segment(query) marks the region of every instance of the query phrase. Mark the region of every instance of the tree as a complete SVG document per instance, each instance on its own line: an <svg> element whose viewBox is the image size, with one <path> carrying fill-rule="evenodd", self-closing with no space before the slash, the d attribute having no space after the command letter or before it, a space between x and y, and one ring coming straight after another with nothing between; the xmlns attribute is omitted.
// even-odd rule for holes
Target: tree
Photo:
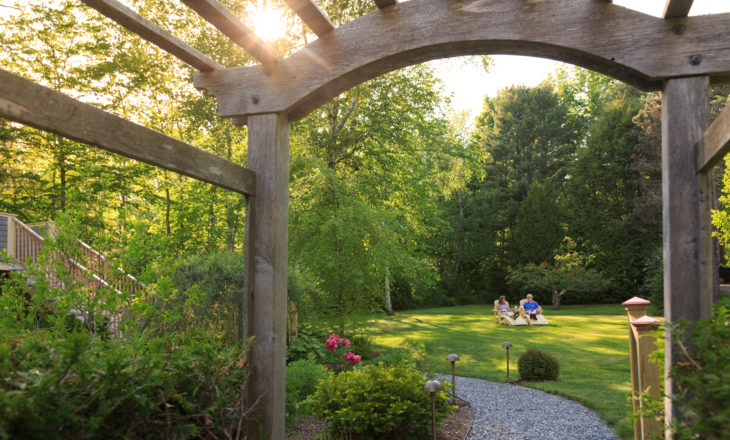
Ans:
<svg viewBox="0 0 730 440"><path fill-rule="evenodd" d="M509 271L510 282L522 285L527 288L536 288L550 291L552 293L553 309L560 309L560 299L568 292L594 292L606 289L609 285L610 279L591 266L594 256L582 251L578 251L574 240L566 236L554 256L554 263L543 262L538 264L530 263L516 266Z"/></svg>

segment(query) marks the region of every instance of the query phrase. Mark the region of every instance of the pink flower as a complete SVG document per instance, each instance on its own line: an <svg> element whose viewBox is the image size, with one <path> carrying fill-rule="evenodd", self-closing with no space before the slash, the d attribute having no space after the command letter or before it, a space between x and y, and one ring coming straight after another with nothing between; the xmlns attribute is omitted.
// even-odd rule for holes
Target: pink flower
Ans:
<svg viewBox="0 0 730 440"><path fill-rule="evenodd" d="M359 355L355 355L352 361L352 364L355 365L359 364L361 361L361 356Z"/></svg>
<svg viewBox="0 0 730 440"><path fill-rule="evenodd" d="M338 340L339 338L333 333L328 339L325 343L325 347L330 351L333 351L337 349L338 345Z"/></svg>
<svg viewBox="0 0 730 440"><path fill-rule="evenodd" d="M355 357L354 353L351 352L347 352L344 356L343 355L344 359L351 362L354 357Z"/></svg>
<svg viewBox="0 0 730 440"><path fill-rule="evenodd" d="M340 342L343 346L350 346L351 344L349 340L345 339L340 339L339 343Z"/></svg>
<svg viewBox="0 0 730 440"><path fill-rule="evenodd" d="M329 371L333 370L332 369L332 366L328 365L324 365L325 368Z"/></svg>

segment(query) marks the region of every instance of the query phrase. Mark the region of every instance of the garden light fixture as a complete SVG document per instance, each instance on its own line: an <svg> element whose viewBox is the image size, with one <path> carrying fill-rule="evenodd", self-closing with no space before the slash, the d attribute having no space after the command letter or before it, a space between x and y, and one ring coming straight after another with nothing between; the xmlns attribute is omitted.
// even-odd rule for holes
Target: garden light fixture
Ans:
<svg viewBox="0 0 730 440"><path fill-rule="evenodd" d="M455 383L455 362L460 360L459 356L453 353L447 356L447 360L451 362L452 370L452 395L451 402L454 403L455 401L456 392Z"/></svg>
<svg viewBox="0 0 730 440"><path fill-rule="evenodd" d="M505 342L501 345L506 348L506 363L507 377L509 380L509 350L511 346L512 348L512 343L508 341Z"/></svg>
<svg viewBox="0 0 730 440"><path fill-rule="evenodd" d="M438 380L429 380L424 385L423 391L431 393L432 407L432 412L433 440L437 440L436 433L436 413L435 392L443 391L443 387Z"/></svg>

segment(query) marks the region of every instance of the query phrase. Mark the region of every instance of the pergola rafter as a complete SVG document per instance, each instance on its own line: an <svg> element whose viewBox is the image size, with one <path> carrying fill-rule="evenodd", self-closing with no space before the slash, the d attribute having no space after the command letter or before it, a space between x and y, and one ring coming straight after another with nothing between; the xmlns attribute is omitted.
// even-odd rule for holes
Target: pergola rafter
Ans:
<svg viewBox="0 0 730 440"><path fill-rule="evenodd" d="M663 18L667 19L687 17L693 3L693 0L667 0L662 16Z"/></svg>
<svg viewBox="0 0 730 440"><path fill-rule="evenodd" d="M215 27L257 60L270 68L278 62L278 56L274 48L259 37L248 27L239 20L232 12L215 0L180 0L186 5Z"/></svg>
<svg viewBox="0 0 730 440"><path fill-rule="evenodd" d="M382 9L396 4L396 0L374 0L376 5L379 9Z"/></svg>
<svg viewBox="0 0 730 440"><path fill-rule="evenodd" d="M313 0L284 0L286 3L318 37L322 37L334 29L334 25L320 8L316 4Z"/></svg>
<svg viewBox="0 0 730 440"><path fill-rule="evenodd" d="M116 0L80 0L132 32L164 50L200 71L208 71L224 67L196 49L186 44L157 25Z"/></svg>

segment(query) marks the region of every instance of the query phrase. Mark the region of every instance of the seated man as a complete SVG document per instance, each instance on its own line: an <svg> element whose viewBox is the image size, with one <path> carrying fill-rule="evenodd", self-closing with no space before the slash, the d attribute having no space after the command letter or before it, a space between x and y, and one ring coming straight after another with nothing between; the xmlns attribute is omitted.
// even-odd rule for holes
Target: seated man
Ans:
<svg viewBox="0 0 730 440"><path fill-rule="evenodd" d="M538 320L537 315L542 313L542 309L538 303L533 300L533 294L528 294L524 303L522 303L521 308L525 317L536 321Z"/></svg>

